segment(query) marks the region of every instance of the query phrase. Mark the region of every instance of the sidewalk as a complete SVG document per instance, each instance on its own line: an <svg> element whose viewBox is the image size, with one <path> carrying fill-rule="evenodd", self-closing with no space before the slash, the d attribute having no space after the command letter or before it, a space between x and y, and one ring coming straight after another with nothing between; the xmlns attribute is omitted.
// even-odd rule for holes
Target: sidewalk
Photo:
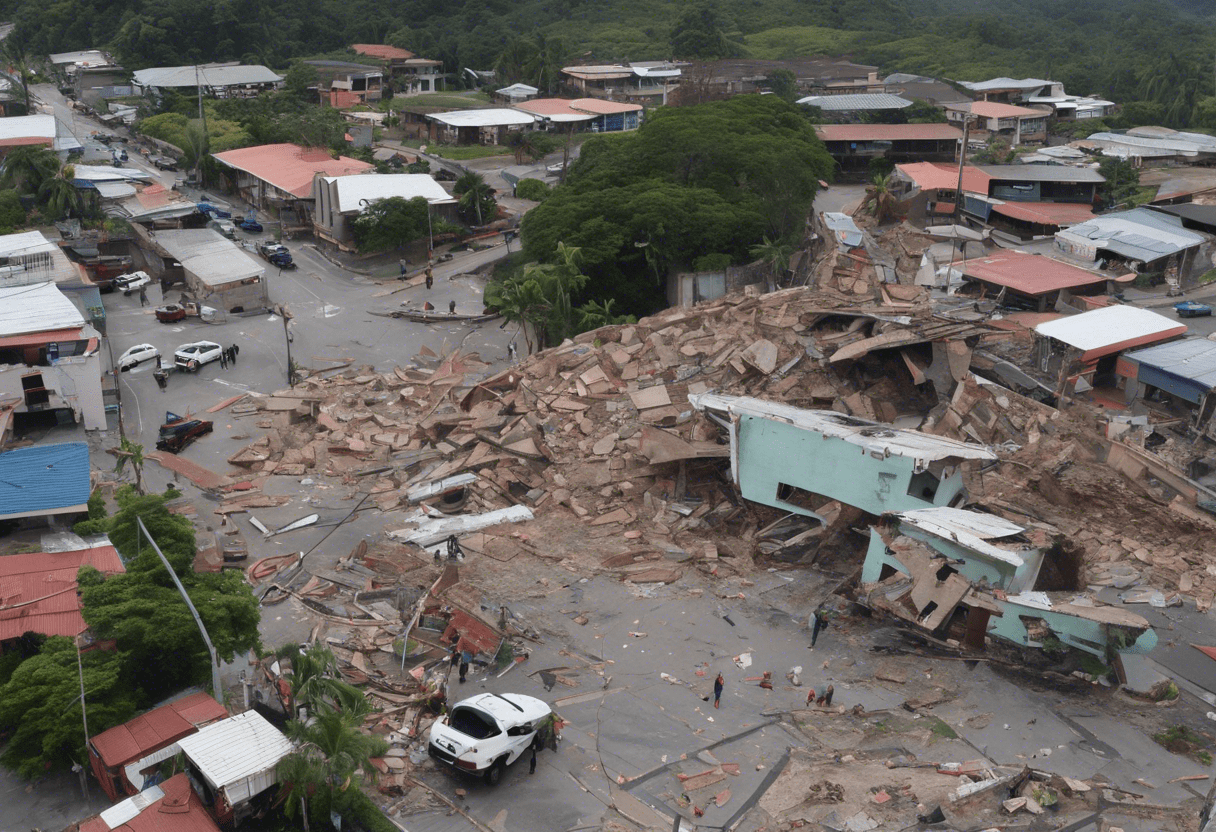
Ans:
<svg viewBox="0 0 1216 832"><path fill-rule="evenodd" d="M1182 295L1171 297L1165 295L1169 288L1164 285L1147 290L1129 289L1125 290L1124 297L1131 304L1144 308L1150 308L1171 307L1175 304L1187 300L1201 300L1216 299L1216 282L1207 285L1184 291Z"/></svg>

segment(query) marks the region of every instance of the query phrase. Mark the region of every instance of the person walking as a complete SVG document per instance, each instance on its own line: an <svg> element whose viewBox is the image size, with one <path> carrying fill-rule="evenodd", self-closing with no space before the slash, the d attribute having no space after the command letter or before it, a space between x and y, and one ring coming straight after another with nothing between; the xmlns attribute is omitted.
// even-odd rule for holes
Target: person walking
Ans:
<svg viewBox="0 0 1216 832"><path fill-rule="evenodd" d="M239 353L239 345L233 344L231 348L232 352L232 362L235 366L236 358Z"/></svg>
<svg viewBox="0 0 1216 832"><path fill-rule="evenodd" d="M139 299L142 307L147 306L148 302L146 286L141 286L139 292Z"/></svg>
<svg viewBox="0 0 1216 832"><path fill-rule="evenodd" d="M449 303L449 315L456 315L456 301L452 299Z"/></svg>
<svg viewBox="0 0 1216 832"><path fill-rule="evenodd" d="M425 270L425 285L427 290L431 290L434 282L432 266L429 263Z"/></svg>
<svg viewBox="0 0 1216 832"><path fill-rule="evenodd" d="M724 687L724 679L721 673L719 673L714 682L714 706L716 709L720 708L720 700Z"/></svg>
<svg viewBox="0 0 1216 832"><path fill-rule="evenodd" d="M220 360L220 364L222 369L227 369L228 365L228 349L221 349Z"/></svg>
<svg viewBox="0 0 1216 832"><path fill-rule="evenodd" d="M508 346L508 356L511 363L515 363L517 360L517 348L515 342L511 341Z"/></svg>
<svg viewBox="0 0 1216 832"><path fill-rule="evenodd" d="M822 604L814 610L811 621L812 629L812 638L810 648L813 649L817 640L818 636L822 630L826 629L829 625L825 609Z"/></svg>
<svg viewBox="0 0 1216 832"><path fill-rule="evenodd" d="M405 280L407 273L407 262L403 259L399 261L400 269L400 273L399 280Z"/></svg>
<svg viewBox="0 0 1216 832"><path fill-rule="evenodd" d="M461 650L460 654L459 677L459 683L465 683L469 665L472 659L472 654L466 650Z"/></svg>

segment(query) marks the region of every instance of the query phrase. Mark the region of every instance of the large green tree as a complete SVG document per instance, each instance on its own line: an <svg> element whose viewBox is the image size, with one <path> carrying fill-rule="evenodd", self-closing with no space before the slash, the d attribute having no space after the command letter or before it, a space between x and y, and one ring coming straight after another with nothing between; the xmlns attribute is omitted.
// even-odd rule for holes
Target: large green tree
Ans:
<svg viewBox="0 0 1216 832"><path fill-rule="evenodd" d="M529 261L557 263L559 242L580 249L580 268L590 279L573 300L576 306L591 300L615 299L622 314L644 315L666 304L665 285L670 270L688 267L705 253L721 253L740 263L747 261L750 248L764 239L786 239L803 231L819 180L829 178L834 165L810 124L794 106L774 96L749 95L694 106L658 110L636 133L588 139L566 179L543 204L526 214L522 223L524 251Z"/></svg>
<svg viewBox="0 0 1216 832"><path fill-rule="evenodd" d="M391 197L374 201L351 223L357 246L361 252L386 251L403 247L414 241L427 236L428 230L428 204L426 198L418 197L408 200L401 197Z"/></svg>
<svg viewBox="0 0 1216 832"><path fill-rule="evenodd" d="M9 735L0 757L0 763L28 779L50 771L65 771L74 763L87 764L80 701L80 678L77 661L77 648L71 639L59 635L46 640L37 654L24 660L0 689L0 734ZM94 649L81 655L89 730L94 735L135 716L137 697L127 681L121 657L114 653Z"/></svg>
<svg viewBox="0 0 1216 832"><path fill-rule="evenodd" d="M119 512L111 517L76 524L78 532L106 531L126 562L126 572L103 580L96 570L82 568L79 579L84 618L97 638L115 641L124 671L124 679L141 706L148 705L188 685L208 685L211 679L210 657L193 618L158 556L137 528L136 517L142 520L179 577L204 623L219 657L226 662L259 645L258 625L260 618L259 603L239 572L195 573L192 567L195 550L194 530L188 519L168 512L163 495L137 496L131 488L118 490Z"/></svg>

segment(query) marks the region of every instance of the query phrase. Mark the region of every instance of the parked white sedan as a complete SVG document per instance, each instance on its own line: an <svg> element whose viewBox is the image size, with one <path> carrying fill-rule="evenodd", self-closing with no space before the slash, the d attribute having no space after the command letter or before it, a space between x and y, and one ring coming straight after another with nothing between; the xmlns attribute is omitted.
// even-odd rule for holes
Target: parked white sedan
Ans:
<svg viewBox="0 0 1216 832"><path fill-rule="evenodd" d="M117 363L120 372L128 370L146 361L155 361L161 354L155 346L146 343L133 346L127 350L118 358Z"/></svg>
<svg viewBox="0 0 1216 832"><path fill-rule="evenodd" d="M177 367L191 371L195 371L205 364L218 360L221 356L222 348L218 343L207 341L201 341L182 345L174 352L174 362Z"/></svg>
<svg viewBox="0 0 1216 832"><path fill-rule="evenodd" d="M551 717L552 711L546 703L534 697L513 693L502 694L484 693L456 703L449 715L433 722L427 751L431 757L460 771L483 776L488 785L497 785L506 767L522 756L532 743L539 742L538 729Z"/></svg>

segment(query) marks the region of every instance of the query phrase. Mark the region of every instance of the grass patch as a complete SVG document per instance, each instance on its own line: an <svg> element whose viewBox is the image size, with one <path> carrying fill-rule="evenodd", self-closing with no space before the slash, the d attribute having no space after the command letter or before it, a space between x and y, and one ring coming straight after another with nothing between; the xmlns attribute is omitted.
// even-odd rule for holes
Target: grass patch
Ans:
<svg viewBox="0 0 1216 832"><path fill-rule="evenodd" d="M473 91L465 93L450 93L446 92L428 93L407 96L399 95L391 99L382 99L374 104L377 109L384 112L412 105L436 107L467 108L477 107L492 102L489 94L478 91Z"/></svg>
<svg viewBox="0 0 1216 832"><path fill-rule="evenodd" d="M1199 277L1197 281L1199 285L1206 285L1216 281L1216 268L1213 268Z"/></svg>
<svg viewBox="0 0 1216 832"><path fill-rule="evenodd" d="M1098 677L1105 677L1110 673L1110 669L1099 659L1091 654L1085 653L1081 659L1081 669L1086 673Z"/></svg>
<svg viewBox="0 0 1216 832"><path fill-rule="evenodd" d="M1135 207L1150 203L1156 196L1160 186L1140 186L1132 197L1128 201L1129 207Z"/></svg>
<svg viewBox="0 0 1216 832"><path fill-rule="evenodd" d="M470 160L507 155L513 155L513 151L509 148L498 146L441 146L427 145L427 153L438 157L456 161Z"/></svg>
<svg viewBox="0 0 1216 832"><path fill-rule="evenodd" d="M933 735L945 739L957 739L958 735L952 727L938 717L930 717L931 721L930 730Z"/></svg>
<svg viewBox="0 0 1216 832"><path fill-rule="evenodd" d="M1212 756L1208 748L1212 739L1207 735L1197 732L1183 725L1176 725L1152 736L1153 740L1171 752L1180 755L1189 757L1204 765L1212 765Z"/></svg>

